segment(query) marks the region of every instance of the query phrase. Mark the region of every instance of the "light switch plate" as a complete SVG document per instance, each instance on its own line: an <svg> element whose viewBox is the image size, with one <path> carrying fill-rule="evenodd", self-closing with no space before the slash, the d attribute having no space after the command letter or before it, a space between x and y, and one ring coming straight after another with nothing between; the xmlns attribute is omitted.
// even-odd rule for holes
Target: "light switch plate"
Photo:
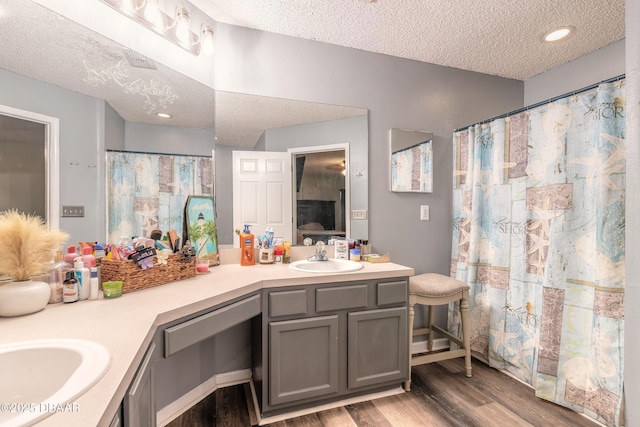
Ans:
<svg viewBox="0 0 640 427"><path fill-rule="evenodd" d="M367 218L367 210L352 210L351 213L351 218L355 220L366 220Z"/></svg>
<svg viewBox="0 0 640 427"><path fill-rule="evenodd" d="M84 206L77 206L63 205L65 206L61 206L61 217L84 217Z"/></svg>
<svg viewBox="0 0 640 427"><path fill-rule="evenodd" d="M429 213L430 215L429 209L429 205L421 205L420 208L420 220L423 221L429 220Z"/></svg>

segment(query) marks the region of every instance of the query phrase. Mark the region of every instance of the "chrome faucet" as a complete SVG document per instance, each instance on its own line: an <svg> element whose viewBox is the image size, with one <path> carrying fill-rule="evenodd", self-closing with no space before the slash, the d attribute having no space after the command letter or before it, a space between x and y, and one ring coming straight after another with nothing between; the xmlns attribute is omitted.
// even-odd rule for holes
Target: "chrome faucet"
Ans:
<svg viewBox="0 0 640 427"><path fill-rule="evenodd" d="M325 244L323 241L319 241L316 243L316 247L315 254L307 259L309 261L328 261L328 259L326 253Z"/></svg>

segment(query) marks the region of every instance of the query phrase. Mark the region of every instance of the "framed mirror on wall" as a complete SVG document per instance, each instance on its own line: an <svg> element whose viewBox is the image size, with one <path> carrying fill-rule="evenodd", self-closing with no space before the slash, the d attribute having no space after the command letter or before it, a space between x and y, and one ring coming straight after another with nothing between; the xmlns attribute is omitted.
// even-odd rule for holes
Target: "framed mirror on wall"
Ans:
<svg viewBox="0 0 640 427"><path fill-rule="evenodd" d="M433 136L430 132L392 128L389 132L390 162L390 191L397 192L414 192L429 193L433 191Z"/></svg>

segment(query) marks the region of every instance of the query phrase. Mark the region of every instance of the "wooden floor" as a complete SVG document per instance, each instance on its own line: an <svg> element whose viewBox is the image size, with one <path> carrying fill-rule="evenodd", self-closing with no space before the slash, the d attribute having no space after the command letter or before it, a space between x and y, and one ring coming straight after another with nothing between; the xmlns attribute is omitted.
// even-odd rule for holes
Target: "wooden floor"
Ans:
<svg viewBox="0 0 640 427"><path fill-rule="evenodd" d="M466 378L462 358L413 367L412 388L410 392L329 410L270 424L271 427L303 427L366 426L378 427L445 426L477 427L501 426L597 426L597 424L568 409L535 397L532 389L516 380L473 359L473 378ZM186 413L170 423L169 427L199 427L212 426L243 427L255 424L255 416L250 415L247 402L248 385L238 385L217 390Z"/></svg>

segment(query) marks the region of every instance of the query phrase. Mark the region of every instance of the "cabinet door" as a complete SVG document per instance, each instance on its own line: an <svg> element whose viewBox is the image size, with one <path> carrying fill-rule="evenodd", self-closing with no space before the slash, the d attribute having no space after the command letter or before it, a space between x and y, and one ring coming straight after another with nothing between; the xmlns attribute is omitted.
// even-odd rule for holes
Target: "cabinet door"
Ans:
<svg viewBox="0 0 640 427"><path fill-rule="evenodd" d="M396 380L400 382L406 380L408 369L408 341L407 307L382 309L348 313L348 388L352 389Z"/></svg>
<svg viewBox="0 0 640 427"><path fill-rule="evenodd" d="M338 315L327 316L269 323L269 405L276 405L313 397L329 395L338 392Z"/></svg>
<svg viewBox="0 0 640 427"><path fill-rule="evenodd" d="M156 425L156 413L153 386L153 377L151 374L156 344L152 342L124 399L124 413L125 425L128 427L147 427Z"/></svg>

